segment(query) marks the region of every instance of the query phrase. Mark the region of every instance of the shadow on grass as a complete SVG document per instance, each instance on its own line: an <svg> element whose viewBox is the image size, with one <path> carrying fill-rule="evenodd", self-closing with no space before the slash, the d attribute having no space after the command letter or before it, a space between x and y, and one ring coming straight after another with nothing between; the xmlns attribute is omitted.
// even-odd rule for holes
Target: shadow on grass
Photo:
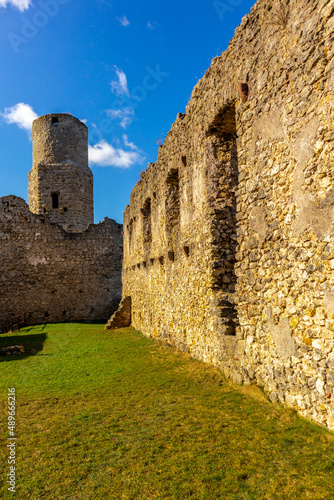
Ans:
<svg viewBox="0 0 334 500"><path fill-rule="evenodd" d="M39 330L39 332L43 332L45 329L47 325L46 322L45 324L35 325L29 326L24 328L24 332L27 333L32 330L36 331L36 326L38 326Z"/></svg>
<svg viewBox="0 0 334 500"><path fill-rule="evenodd" d="M3 347L16 346L16 345L23 346L25 352L21 354L17 355L0 355L0 362L5 361L15 361L24 359L31 356L35 356L38 352L42 351L45 342L47 337L47 333L37 333L39 334L27 335L20 335L16 334L8 335L4 337L0 337L0 353ZM30 328L25 330L25 333L29 332Z"/></svg>

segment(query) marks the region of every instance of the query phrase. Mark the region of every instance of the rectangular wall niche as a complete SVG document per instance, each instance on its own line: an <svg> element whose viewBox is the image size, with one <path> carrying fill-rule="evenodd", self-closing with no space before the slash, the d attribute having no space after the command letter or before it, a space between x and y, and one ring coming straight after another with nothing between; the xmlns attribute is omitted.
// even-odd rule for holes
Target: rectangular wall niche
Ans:
<svg viewBox="0 0 334 500"><path fill-rule="evenodd" d="M152 232L151 211L151 200L149 197L145 202L144 206L141 210L143 217L143 224L142 229L143 227L143 237L144 243L151 243L152 239Z"/></svg>
<svg viewBox="0 0 334 500"><path fill-rule="evenodd" d="M212 279L213 289L219 301L218 312L222 326L222 330L225 335L235 336L239 325L235 301L235 290L237 279L235 269L237 246L237 214L236 191L238 187L238 157L236 137L236 112L233 104L223 109L217 114L208 131L206 142L206 164L208 173L207 180L207 191L210 209L214 215L211 221L211 234L215 235L213 246L215 257L212 266L213 272ZM216 190L219 184L220 189Z"/></svg>
<svg viewBox="0 0 334 500"><path fill-rule="evenodd" d="M175 255L173 251L168 251L167 256L168 256L168 260L172 262L174 262L175 258Z"/></svg>
<svg viewBox="0 0 334 500"><path fill-rule="evenodd" d="M131 246L133 230L133 219L130 219L128 226L127 224L128 237L129 251L131 251Z"/></svg>
<svg viewBox="0 0 334 500"><path fill-rule="evenodd" d="M166 229L170 230L179 225L180 221L180 206L179 183L179 174L178 169L172 169L168 174L166 182L166 186L167 190L166 195Z"/></svg>
<svg viewBox="0 0 334 500"><path fill-rule="evenodd" d="M187 257L189 257L190 251L190 250L189 246L183 246L182 251L183 249L183 254Z"/></svg>

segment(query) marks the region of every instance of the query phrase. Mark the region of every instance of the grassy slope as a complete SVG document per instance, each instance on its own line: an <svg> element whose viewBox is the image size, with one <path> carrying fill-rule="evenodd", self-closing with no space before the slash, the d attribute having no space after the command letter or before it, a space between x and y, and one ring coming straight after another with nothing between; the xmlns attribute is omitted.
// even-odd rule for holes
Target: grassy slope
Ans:
<svg viewBox="0 0 334 500"><path fill-rule="evenodd" d="M0 347L17 343L24 345L30 355L3 360L0 366L0 393L1 415L6 416L7 387L15 387L17 392L17 463L18 477L16 498L23 499L185 499L205 500L232 499L293 499L332 500L334 496L334 435L298 418L293 412L269 403L254 390L255 398L227 382L219 371L172 349L151 341L132 329L105 332L102 325L71 324L63 325L51 324L25 329L18 336L0 336ZM6 490L5 475L8 471L6 441L6 421L2 417L0 459L3 480L0 485L0 498L11 498Z"/></svg>

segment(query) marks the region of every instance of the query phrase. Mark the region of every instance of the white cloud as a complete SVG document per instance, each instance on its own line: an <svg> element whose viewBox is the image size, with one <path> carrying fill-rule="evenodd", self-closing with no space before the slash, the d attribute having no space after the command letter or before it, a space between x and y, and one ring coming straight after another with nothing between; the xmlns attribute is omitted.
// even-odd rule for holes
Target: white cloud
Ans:
<svg viewBox="0 0 334 500"><path fill-rule="evenodd" d="M122 25L122 26L126 27L130 25L130 23L126 16L124 14L121 18L117 17L116 18Z"/></svg>
<svg viewBox="0 0 334 500"><path fill-rule="evenodd" d="M128 136L125 134L123 134L122 137L124 143L126 147L127 147L136 151L139 151L138 147L132 142L131 143L128 139Z"/></svg>
<svg viewBox="0 0 334 500"><path fill-rule="evenodd" d="M155 30L157 26L157 23L155 22L151 23L149 20L147 23L147 29L151 30Z"/></svg>
<svg viewBox="0 0 334 500"><path fill-rule="evenodd" d="M112 109L110 109L106 110L107 115L112 119L118 119L123 117L126 116L134 115L134 109L131 107L124 107L126 108L116 109L118 110Z"/></svg>
<svg viewBox="0 0 334 500"><path fill-rule="evenodd" d="M123 168L126 169L137 163L142 163L144 159L137 151L126 151L120 148L115 148L105 140L101 140L100 142L93 146L89 146L89 159L90 163L96 166L105 167L110 167L110 166Z"/></svg>
<svg viewBox="0 0 334 500"><path fill-rule="evenodd" d="M125 95L129 96L130 94L128 87L127 80L127 78L124 72L115 66L116 73L117 79L114 80L110 83L112 92L117 94L115 95Z"/></svg>
<svg viewBox="0 0 334 500"><path fill-rule="evenodd" d="M132 118L128 117L125 117L121 120L120 125L124 130L132 123Z"/></svg>
<svg viewBox="0 0 334 500"><path fill-rule="evenodd" d="M132 123L133 117L135 114L134 110L131 106L127 106L120 109L114 110L116 109L110 109L106 110L106 114L113 120L120 120L119 124L120 122L121 127L125 129Z"/></svg>
<svg viewBox="0 0 334 500"><path fill-rule="evenodd" d="M30 7L32 4L31 0L0 0L0 7L6 8L9 4L10 5L14 6L22 12Z"/></svg>
<svg viewBox="0 0 334 500"><path fill-rule="evenodd" d="M5 120L9 124L14 124L18 125L22 129L31 132L32 127L32 123L38 116L30 105L23 103L19 103L10 108L5 108L5 112L0 114Z"/></svg>

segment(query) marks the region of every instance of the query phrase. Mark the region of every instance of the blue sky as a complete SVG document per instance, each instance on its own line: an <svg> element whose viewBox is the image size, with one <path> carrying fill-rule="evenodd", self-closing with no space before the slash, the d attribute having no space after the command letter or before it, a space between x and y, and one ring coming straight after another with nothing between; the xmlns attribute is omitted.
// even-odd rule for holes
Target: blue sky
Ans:
<svg viewBox="0 0 334 500"><path fill-rule="evenodd" d="M193 87L209 67L212 59L225 50L243 16L249 12L255 0L214 0L210 1L170 0L166 2L126 0L122 1L102 0L0 0L0 196L14 194L27 200L28 185L27 176L32 162L31 122L34 117L50 113L67 112L85 121L89 129L90 163L94 176L94 198L96 223L107 216L121 222L123 211L141 171L157 159L159 141L166 135L179 112L184 112Z"/></svg>

